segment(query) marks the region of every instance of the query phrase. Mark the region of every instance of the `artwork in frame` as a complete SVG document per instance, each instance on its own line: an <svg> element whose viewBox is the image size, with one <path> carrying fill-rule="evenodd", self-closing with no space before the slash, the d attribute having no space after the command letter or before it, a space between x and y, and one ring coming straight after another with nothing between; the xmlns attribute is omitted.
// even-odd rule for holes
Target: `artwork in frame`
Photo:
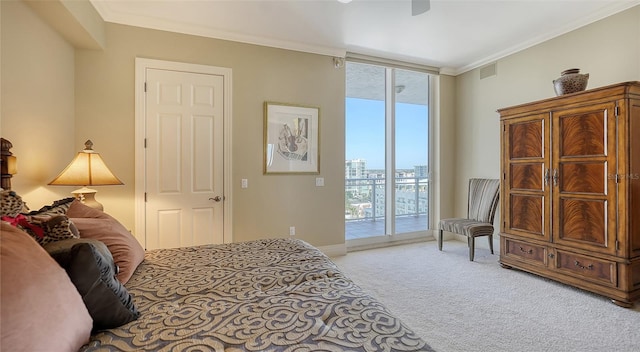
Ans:
<svg viewBox="0 0 640 352"><path fill-rule="evenodd" d="M285 174L289 173L310 174L319 174L319 108L299 105L265 102L264 107L264 174Z"/></svg>

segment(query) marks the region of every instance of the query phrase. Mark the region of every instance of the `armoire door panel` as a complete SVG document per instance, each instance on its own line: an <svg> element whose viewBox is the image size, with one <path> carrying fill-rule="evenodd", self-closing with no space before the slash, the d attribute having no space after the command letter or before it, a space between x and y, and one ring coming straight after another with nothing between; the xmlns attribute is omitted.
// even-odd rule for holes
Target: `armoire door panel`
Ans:
<svg viewBox="0 0 640 352"><path fill-rule="evenodd" d="M538 163L525 163L511 164L510 181L512 191L513 190L543 191L545 167L544 163L540 162Z"/></svg>
<svg viewBox="0 0 640 352"><path fill-rule="evenodd" d="M530 158L538 157L539 158L544 158L544 120L539 119L515 123L509 125L510 145L511 145L509 158L513 159Z"/></svg>
<svg viewBox="0 0 640 352"><path fill-rule="evenodd" d="M559 120L560 136L560 157L573 156L601 156L606 155L607 149L605 144L607 135L607 109L599 109L586 112L578 111L560 114Z"/></svg>
<svg viewBox="0 0 640 352"><path fill-rule="evenodd" d="M514 230L524 232L531 235L535 235L540 237L544 237L544 212L543 203L544 197L539 195L532 195L512 194L510 198L510 230Z"/></svg>
<svg viewBox="0 0 640 352"><path fill-rule="evenodd" d="M562 199L558 205L559 211L559 231L557 235L558 240L574 242L602 247L606 247L608 243L607 220L607 202L602 200L566 199Z"/></svg>
<svg viewBox="0 0 640 352"><path fill-rule="evenodd" d="M582 193L598 195L604 195L606 191L608 177L607 166L607 162L565 162L559 165L560 169L561 181L559 186L560 192Z"/></svg>

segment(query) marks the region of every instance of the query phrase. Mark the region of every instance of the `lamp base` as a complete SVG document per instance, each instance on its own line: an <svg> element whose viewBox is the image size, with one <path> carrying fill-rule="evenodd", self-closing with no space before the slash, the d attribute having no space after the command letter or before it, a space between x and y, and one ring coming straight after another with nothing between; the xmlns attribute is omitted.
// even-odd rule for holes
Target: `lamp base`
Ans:
<svg viewBox="0 0 640 352"><path fill-rule="evenodd" d="M88 206L96 209L103 210L103 205L96 200L95 197L97 190L88 188L83 186L82 188L75 190L71 192L74 196L84 204Z"/></svg>

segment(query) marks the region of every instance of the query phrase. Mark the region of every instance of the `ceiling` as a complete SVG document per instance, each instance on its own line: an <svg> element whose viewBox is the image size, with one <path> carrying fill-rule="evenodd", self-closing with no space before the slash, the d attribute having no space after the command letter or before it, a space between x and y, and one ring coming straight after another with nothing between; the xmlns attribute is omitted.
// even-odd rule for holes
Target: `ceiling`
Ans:
<svg viewBox="0 0 640 352"><path fill-rule="evenodd" d="M457 75L634 6L640 4L640 0L431 0L431 9L422 15L411 16L411 0L356 0L346 3L335 0L115 0L90 0L105 21L110 22L301 51L341 57L347 52L352 52L438 67L442 73Z"/></svg>

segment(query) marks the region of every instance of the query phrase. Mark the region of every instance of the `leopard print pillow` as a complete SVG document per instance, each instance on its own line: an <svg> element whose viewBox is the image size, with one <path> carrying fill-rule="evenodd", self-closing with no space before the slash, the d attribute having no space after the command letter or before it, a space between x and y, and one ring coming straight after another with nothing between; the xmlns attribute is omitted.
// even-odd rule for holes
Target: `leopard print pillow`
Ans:
<svg viewBox="0 0 640 352"><path fill-rule="evenodd" d="M24 214L19 214L9 222L13 225L19 227L33 237L39 244L43 246L49 243L70 238L79 238L79 233L77 229L70 219L65 215L74 199L71 197L56 201L51 205L43 207L41 209Z"/></svg>
<svg viewBox="0 0 640 352"><path fill-rule="evenodd" d="M13 191L9 190L2 190L0 193L0 215L4 217L15 217L22 211L25 206L23 201L21 197Z"/></svg>
<svg viewBox="0 0 640 352"><path fill-rule="evenodd" d="M68 210L75 198L69 197L53 202L51 205L45 206L36 211L32 211L24 215L30 216L49 215L49 216L58 215L66 215Z"/></svg>
<svg viewBox="0 0 640 352"><path fill-rule="evenodd" d="M41 215L37 216L31 216L27 217L28 224L19 224L19 226L34 238L40 245L45 246L46 244L66 239L75 238L80 238L79 233L76 227L66 215Z"/></svg>

